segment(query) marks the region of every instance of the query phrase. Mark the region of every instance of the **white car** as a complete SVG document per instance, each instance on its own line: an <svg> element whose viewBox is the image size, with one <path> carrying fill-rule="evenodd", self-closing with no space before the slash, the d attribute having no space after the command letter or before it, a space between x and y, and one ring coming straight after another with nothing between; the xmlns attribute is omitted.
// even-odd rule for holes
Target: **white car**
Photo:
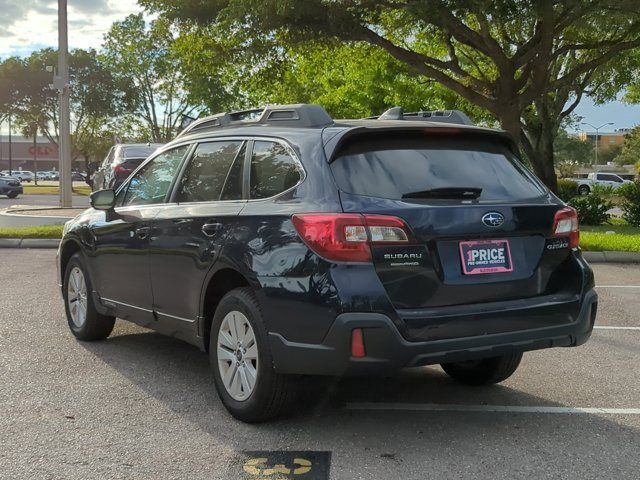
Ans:
<svg viewBox="0 0 640 480"><path fill-rule="evenodd" d="M32 182L34 178L34 176L33 172L24 170L12 170L10 176L17 178L22 182ZM1 173L3 173L9 176L9 170L6 170Z"/></svg>
<svg viewBox="0 0 640 480"><path fill-rule="evenodd" d="M575 181L578 185L578 191L580 195L585 195L589 194L595 185L606 186L611 186L614 190L626 183L634 183L629 180L625 180L618 175L610 173L604 173L598 172L596 173L590 173L587 178L570 178L569 180Z"/></svg>

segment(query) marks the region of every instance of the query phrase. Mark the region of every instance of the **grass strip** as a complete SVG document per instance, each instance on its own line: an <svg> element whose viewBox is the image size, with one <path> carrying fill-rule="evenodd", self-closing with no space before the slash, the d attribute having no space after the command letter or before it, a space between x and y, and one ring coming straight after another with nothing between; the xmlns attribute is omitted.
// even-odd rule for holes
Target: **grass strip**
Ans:
<svg viewBox="0 0 640 480"><path fill-rule="evenodd" d="M59 195L59 186L39 185L23 185L24 195ZM91 188L87 185L73 186L73 187L73 193L79 195L88 196L91 192Z"/></svg>
<svg viewBox="0 0 640 480"><path fill-rule="evenodd" d="M0 228L0 238L38 239L58 239L62 237L63 225L47 225L45 226L15 227L7 228Z"/></svg>
<svg viewBox="0 0 640 480"><path fill-rule="evenodd" d="M605 225L603 226L581 226L580 245L585 251L615 251L640 252L640 227L634 227L626 225ZM606 233L611 231L616 233Z"/></svg>

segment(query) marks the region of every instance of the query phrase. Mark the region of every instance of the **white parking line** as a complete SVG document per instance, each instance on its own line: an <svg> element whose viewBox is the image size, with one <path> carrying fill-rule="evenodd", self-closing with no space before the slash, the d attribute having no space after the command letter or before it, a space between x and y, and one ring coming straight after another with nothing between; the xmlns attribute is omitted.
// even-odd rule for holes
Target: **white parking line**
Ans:
<svg viewBox="0 0 640 480"><path fill-rule="evenodd" d="M626 326L594 326L594 329L613 330L625 330L640 331L640 327Z"/></svg>
<svg viewBox="0 0 640 480"><path fill-rule="evenodd" d="M345 408L349 410L398 411L466 412L495 413L533 413L556 414L596 414L619 415L640 415L640 408L608 408L574 407L530 406L475 405L443 404L388 403L348 403Z"/></svg>
<svg viewBox="0 0 640 480"><path fill-rule="evenodd" d="M596 288L640 288L640 285L596 285Z"/></svg>

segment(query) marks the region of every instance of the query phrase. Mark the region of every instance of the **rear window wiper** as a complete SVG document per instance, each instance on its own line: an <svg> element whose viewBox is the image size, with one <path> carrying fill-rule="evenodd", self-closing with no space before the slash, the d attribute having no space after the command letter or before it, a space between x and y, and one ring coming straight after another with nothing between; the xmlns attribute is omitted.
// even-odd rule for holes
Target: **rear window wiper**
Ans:
<svg viewBox="0 0 640 480"><path fill-rule="evenodd" d="M469 187L446 187L406 193L402 195L402 199L409 198L423 198L446 199L476 199L480 197L483 188Z"/></svg>

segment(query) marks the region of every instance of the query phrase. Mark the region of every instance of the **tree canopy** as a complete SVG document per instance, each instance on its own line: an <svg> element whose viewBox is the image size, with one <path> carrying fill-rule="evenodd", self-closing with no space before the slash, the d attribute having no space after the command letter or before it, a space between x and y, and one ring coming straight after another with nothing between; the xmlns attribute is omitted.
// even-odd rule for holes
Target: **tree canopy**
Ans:
<svg viewBox="0 0 640 480"><path fill-rule="evenodd" d="M131 97L131 105L130 112L142 119L144 127L148 130L150 138L153 142L166 142L174 136L184 115L193 115L197 108L191 102L178 66L178 62L172 51L174 36L168 22L164 20L155 20L148 27L141 13L126 17L123 21L114 23L105 37L101 55L104 64L122 85L131 84L127 91Z"/></svg>
<svg viewBox="0 0 640 480"><path fill-rule="evenodd" d="M572 113L584 94L607 95L605 86L613 80L609 74L613 62L620 62L624 53L640 45L640 5L634 0L434 0L429 2L360 0L307 0L303 2L275 0L140 0L144 6L183 26L198 25L225 31L230 38L235 35L255 40L243 43L245 48L254 48L275 39L280 49L312 40L365 43L385 51L403 65L413 75L434 80L472 104L491 113L521 144L535 171L550 186L555 189L555 173L553 167L553 142L564 119Z"/></svg>
<svg viewBox="0 0 640 480"><path fill-rule="evenodd" d="M26 135L33 135L39 131L43 135L53 144L58 145L58 104L57 93L49 87L54 73L47 71L47 66L57 65L57 52L49 47L34 52L26 58L11 57L0 63L0 118L11 114L15 124ZM72 156L76 158L82 154L86 158L95 153L93 139L114 116L118 116L128 108L130 92L99 60L95 50L76 49L70 52L69 58L71 105Z"/></svg>

